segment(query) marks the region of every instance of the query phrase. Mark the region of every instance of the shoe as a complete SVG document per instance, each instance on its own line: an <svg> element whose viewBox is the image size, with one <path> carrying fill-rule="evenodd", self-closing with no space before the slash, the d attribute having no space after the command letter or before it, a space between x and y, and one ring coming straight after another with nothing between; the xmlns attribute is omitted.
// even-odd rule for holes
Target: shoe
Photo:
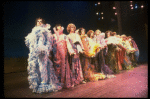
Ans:
<svg viewBox="0 0 150 99"><path fill-rule="evenodd" d="M114 75L108 75L107 73L107 78L116 78L116 76Z"/></svg>

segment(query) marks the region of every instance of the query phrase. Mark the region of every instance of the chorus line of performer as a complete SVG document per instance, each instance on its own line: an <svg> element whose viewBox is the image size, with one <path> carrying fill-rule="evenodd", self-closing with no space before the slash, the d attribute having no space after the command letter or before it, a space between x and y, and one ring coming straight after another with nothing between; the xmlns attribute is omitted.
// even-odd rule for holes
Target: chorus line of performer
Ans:
<svg viewBox="0 0 150 99"><path fill-rule="evenodd" d="M68 24L67 29L68 35L63 33L64 27L61 26L61 24L57 24L53 29L54 31L53 35L50 30L50 24L46 24L44 19L38 17L36 20L35 26L29 34L25 38L25 44L29 49L28 60L28 64L27 68L28 74L29 88L33 90L34 93L54 92L62 89L63 88L69 88L82 83L82 84L91 81L97 81L100 79L111 78L115 78L114 74L126 69L130 69L137 65L139 55L139 51L137 46L135 42L131 36L121 35L117 35L116 32L108 31L105 33L103 33L99 30L94 31L90 29L86 34L86 30L84 28L80 28L76 30L76 26L72 23Z"/></svg>

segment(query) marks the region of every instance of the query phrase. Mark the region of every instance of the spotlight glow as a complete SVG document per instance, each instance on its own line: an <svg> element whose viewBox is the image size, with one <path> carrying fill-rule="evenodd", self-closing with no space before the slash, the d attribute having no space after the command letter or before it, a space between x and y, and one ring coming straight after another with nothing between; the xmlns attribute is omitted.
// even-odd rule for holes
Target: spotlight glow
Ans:
<svg viewBox="0 0 150 99"><path fill-rule="evenodd" d="M141 5L141 9L142 8L145 6Z"/></svg>
<svg viewBox="0 0 150 99"><path fill-rule="evenodd" d="M137 8L137 6L134 7Z"/></svg>
<svg viewBox="0 0 150 99"><path fill-rule="evenodd" d="M101 2L98 2L98 6L100 3Z"/></svg>
<svg viewBox="0 0 150 99"><path fill-rule="evenodd" d="M116 7L113 7L113 9L116 9Z"/></svg>

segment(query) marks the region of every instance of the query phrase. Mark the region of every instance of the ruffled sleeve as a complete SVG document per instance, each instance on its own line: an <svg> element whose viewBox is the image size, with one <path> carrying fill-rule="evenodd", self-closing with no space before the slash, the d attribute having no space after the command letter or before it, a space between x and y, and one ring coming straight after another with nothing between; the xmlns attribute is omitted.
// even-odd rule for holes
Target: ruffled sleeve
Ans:
<svg viewBox="0 0 150 99"><path fill-rule="evenodd" d="M67 48L70 55L74 53L75 53L75 52L72 47L72 45L71 45L69 40L67 36L65 34L65 38L67 43Z"/></svg>

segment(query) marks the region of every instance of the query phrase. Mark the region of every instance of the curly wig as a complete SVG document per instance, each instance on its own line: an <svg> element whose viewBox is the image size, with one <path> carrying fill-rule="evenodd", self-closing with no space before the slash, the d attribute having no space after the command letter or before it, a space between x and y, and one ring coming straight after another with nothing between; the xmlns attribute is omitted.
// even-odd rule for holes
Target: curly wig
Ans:
<svg viewBox="0 0 150 99"><path fill-rule="evenodd" d="M87 36L90 37L92 32L93 33L95 32L93 30L89 30L87 33Z"/></svg>
<svg viewBox="0 0 150 99"><path fill-rule="evenodd" d="M71 27L74 27L74 30L76 30L76 26L72 23L71 23L69 24L68 24L67 28L67 32L70 33Z"/></svg>

